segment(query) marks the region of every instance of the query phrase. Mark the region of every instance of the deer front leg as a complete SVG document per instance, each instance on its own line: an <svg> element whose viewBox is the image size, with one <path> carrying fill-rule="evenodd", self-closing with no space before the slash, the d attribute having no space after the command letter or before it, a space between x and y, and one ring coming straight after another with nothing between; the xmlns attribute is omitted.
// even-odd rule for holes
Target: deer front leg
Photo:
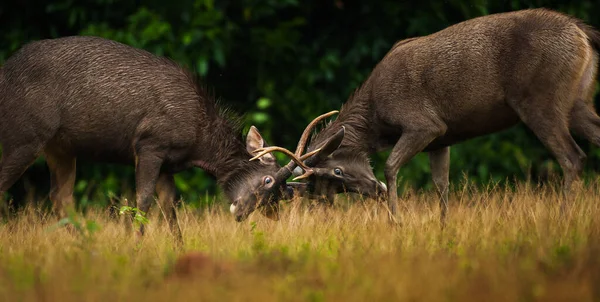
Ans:
<svg viewBox="0 0 600 302"><path fill-rule="evenodd" d="M138 209L147 214L150 208L160 171L161 166L163 162L163 157L160 153L142 150L137 154L136 165L136 200ZM145 232L145 227L142 223L139 230L139 235L143 236Z"/></svg>
<svg viewBox="0 0 600 302"><path fill-rule="evenodd" d="M450 147L445 147L438 150L432 151L428 153L429 157L431 173L432 173L432 179L439 197L440 215L440 222L443 228L445 225L445 220L448 208L448 198L449 176L450 152Z"/></svg>
<svg viewBox="0 0 600 302"><path fill-rule="evenodd" d="M436 138L443 134L445 132L445 128L439 127L434 127L433 125L429 127L417 128L404 128L402 135L395 145L386 162L384 172L388 189L388 205L390 209L390 219L392 222L396 220L397 206L397 175L401 166L402 166L420 152Z"/></svg>

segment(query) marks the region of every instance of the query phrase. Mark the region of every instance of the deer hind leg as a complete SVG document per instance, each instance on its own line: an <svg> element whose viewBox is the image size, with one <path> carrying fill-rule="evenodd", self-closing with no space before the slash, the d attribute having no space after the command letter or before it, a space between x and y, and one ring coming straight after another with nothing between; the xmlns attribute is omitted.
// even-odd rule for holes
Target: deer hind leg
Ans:
<svg viewBox="0 0 600 302"><path fill-rule="evenodd" d="M512 103L511 105L525 124L530 128L537 137L551 152L563 170L563 197L569 197L573 182L579 180L583 165L583 162L586 156L569 133L568 120L567 111L558 110L550 104L546 106L530 106L533 102L523 103ZM561 204L561 209L563 209L565 198Z"/></svg>
<svg viewBox="0 0 600 302"><path fill-rule="evenodd" d="M54 211L59 217L63 217L67 214L67 209L73 209L74 205L74 201L73 194L76 175L76 158L59 151L52 151L48 149L44 151L47 164L49 168L51 177L50 199L53 204Z"/></svg>
<svg viewBox="0 0 600 302"><path fill-rule="evenodd" d="M7 191L21 176L40 154L42 143L32 143L14 148L7 144L4 145L4 151L2 155L2 159L0 161L0 196L4 197ZM3 209L7 215L8 213L8 209L6 203L3 203Z"/></svg>
<svg viewBox="0 0 600 302"><path fill-rule="evenodd" d="M595 80L597 72L598 60L598 56L594 54L586 66L579 83L579 95L574 104L570 112L569 126L572 131L576 134L583 137L597 146L600 147L600 118L596 113L592 105L596 86L595 85Z"/></svg>
<svg viewBox="0 0 600 302"><path fill-rule="evenodd" d="M582 99L578 99L575 103L570 115L570 129L577 135L586 139L597 147L600 147L600 117L595 112L592 107L587 105Z"/></svg>
<svg viewBox="0 0 600 302"><path fill-rule="evenodd" d="M448 199L449 177L450 153L450 147L445 147L439 150L431 151L428 154L430 163L430 167L432 175L432 179L439 197L440 215L440 222L443 228L444 226L448 208Z"/></svg>
<svg viewBox="0 0 600 302"><path fill-rule="evenodd" d="M600 147L600 118L583 100L579 99L575 103L573 108L570 114L570 129L577 135L581 136L592 143L598 147Z"/></svg>
<svg viewBox="0 0 600 302"><path fill-rule="evenodd" d="M164 215L165 215L169 225L171 233L175 236L177 243L181 246L183 246L183 242L181 230L178 221L176 209L177 202L176 201L176 188L173 175L165 173L161 173L158 178L156 186L156 190L158 197L159 203L161 206Z"/></svg>

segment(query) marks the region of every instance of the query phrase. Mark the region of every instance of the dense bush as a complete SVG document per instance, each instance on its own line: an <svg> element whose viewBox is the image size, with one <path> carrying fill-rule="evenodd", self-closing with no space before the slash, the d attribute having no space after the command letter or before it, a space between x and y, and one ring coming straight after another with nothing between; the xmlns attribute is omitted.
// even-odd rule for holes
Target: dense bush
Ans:
<svg viewBox="0 0 600 302"><path fill-rule="evenodd" d="M596 26L600 26L595 16L600 15L600 4L595 1L522 0L490 1L483 0L407 1L388 0L372 1L319 0L315 1L280 0L212 0L134 1L95 0L85 1L62 0L50 1L29 0L25 1L3 1L0 5L0 64L25 43L32 40L70 35L97 35L113 39L172 58L201 75L223 104L245 115L246 129L252 124L256 125L270 142L293 148L304 126L316 115L339 107L351 92L360 84L395 41L408 37L428 34L467 19L487 14L533 7L548 7L572 14ZM559 170L549 154L530 132L520 127L460 144L452 148L451 180L458 181L466 172L471 180L481 183L506 179L543 176L546 170ZM103 205L111 195L131 194L134 185L132 168L79 162L76 189L77 199L84 205L93 201ZM214 181L198 168L177 175L177 186L187 202L209 202L216 191ZM42 197L47 193L49 180L44 162L40 158L10 192L22 198L33 186ZM429 169L427 157L421 154L401 169L402 182L417 187L430 188ZM587 170L597 170L600 164L600 152L585 141L580 141L582 148L588 153ZM372 162L380 179L386 152L375 157Z"/></svg>

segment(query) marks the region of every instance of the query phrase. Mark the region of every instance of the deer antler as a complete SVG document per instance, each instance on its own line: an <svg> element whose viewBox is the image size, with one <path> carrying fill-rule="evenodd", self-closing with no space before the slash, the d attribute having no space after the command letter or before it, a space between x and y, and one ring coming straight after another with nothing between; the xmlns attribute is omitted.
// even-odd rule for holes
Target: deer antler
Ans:
<svg viewBox="0 0 600 302"><path fill-rule="evenodd" d="M312 156L321 151L321 148L319 148L317 149L312 151L301 156L300 155L300 160L304 161L305 160Z"/></svg>
<svg viewBox="0 0 600 302"><path fill-rule="evenodd" d="M299 140L295 154L297 157L301 156L302 152L303 152L310 133L310 132L318 122L339 112L340 111L334 110L327 113L321 115L315 118L312 122L308 124L301 136L300 140Z"/></svg>
<svg viewBox="0 0 600 302"><path fill-rule="evenodd" d="M306 167L303 161L315 154L321 151L321 148L316 149L299 157L287 149L282 147L275 146L271 147L258 148L251 153L259 153L254 156L250 161L255 160L266 154L271 152L278 151L290 156L290 158L304 169L309 169L309 167Z"/></svg>
<svg viewBox="0 0 600 302"><path fill-rule="evenodd" d="M255 160L268 153L270 153L276 151L281 152L289 156L293 162L294 162L305 170L310 170L310 168L306 166L303 162L301 158L299 158L293 153L287 149L282 147L275 146L271 146L271 147L260 148L253 151L253 153L259 153L250 159L250 161L251 161Z"/></svg>
<svg viewBox="0 0 600 302"><path fill-rule="evenodd" d="M318 153L321 149L319 148L303 155L302 154L309 137L310 132L318 122L339 112L340 111L334 110L319 116L309 123L303 132L297 146L295 154L283 147L273 146L264 148L260 148L253 151L253 153L259 153L249 160L255 160L268 153L276 151L281 152L289 156L291 160L287 165L281 168L280 175L283 178L287 179L294 169L296 164L302 168L305 172L304 174L295 178L298 179L306 178L313 174L312 169L304 164L303 161Z"/></svg>

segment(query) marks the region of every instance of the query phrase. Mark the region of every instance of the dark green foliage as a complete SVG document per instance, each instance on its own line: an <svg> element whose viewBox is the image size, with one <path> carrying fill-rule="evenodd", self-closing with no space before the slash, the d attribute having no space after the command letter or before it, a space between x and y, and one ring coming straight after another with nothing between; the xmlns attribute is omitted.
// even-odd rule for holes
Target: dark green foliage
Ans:
<svg viewBox="0 0 600 302"><path fill-rule="evenodd" d="M364 79L395 41L409 37L428 34L467 19L487 14L533 7L548 7L572 14L599 28L600 3L596 1L518 0L377 1L322 0L312 1L284 0L208 0L138 1L92 0L84 2L69 0L44 1L29 0L25 1L3 1L0 5L0 64L25 43L32 40L78 34L103 36L170 57L198 73L220 99L220 103L244 115L245 131L252 124L256 125L269 142L293 149L305 125L318 114L338 108ZM560 171L550 155L530 132L520 126L510 130L457 145L451 151L451 181L457 183L466 172L471 180L480 183L517 179L545 177L549 171ZM76 188L77 200L84 206L93 202L104 207L113 196L127 195L131 201L134 187L133 168L79 162ZM213 201L217 189L213 180L201 170L195 169L179 174L176 179L178 189L187 202L205 204ZM428 159L421 153L400 171L402 181L416 188L431 188ZM41 196L46 196L49 180L43 160L39 160L10 192L24 198L24 186L31 182ZM600 151L585 141L577 140L588 155L587 171L597 171L600 167ZM382 180L385 153L372 158L376 174ZM285 158L277 154L283 164Z"/></svg>

